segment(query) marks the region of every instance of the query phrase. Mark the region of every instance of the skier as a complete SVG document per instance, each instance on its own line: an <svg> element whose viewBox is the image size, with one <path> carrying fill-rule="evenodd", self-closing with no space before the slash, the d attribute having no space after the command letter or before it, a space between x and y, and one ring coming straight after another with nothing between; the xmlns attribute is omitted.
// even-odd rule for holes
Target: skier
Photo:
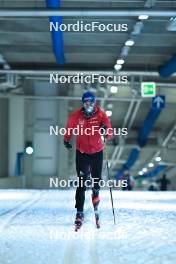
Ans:
<svg viewBox="0 0 176 264"><path fill-rule="evenodd" d="M127 170L124 172L123 179L127 181L127 186L123 187L122 186L122 190L127 191L125 190L131 191L134 187L134 181L131 175L130 175L128 170Z"/></svg>
<svg viewBox="0 0 176 264"><path fill-rule="evenodd" d="M167 191L169 183L170 184L171 184L170 180L167 179L166 174L163 174L163 177L160 179L156 180L156 182L160 184L160 191Z"/></svg>
<svg viewBox="0 0 176 264"><path fill-rule="evenodd" d="M112 130L109 118L107 116L96 103L96 97L90 92L88 91L83 94L82 99L82 107L75 111L71 113L68 119L66 127L66 133L64 137L64 144L67 149L71 149L72 147L70 141L75 127L79 128L81 132L76 136L76 169L79 183L76 190L75 199L75 207L77 210L75 221L75 230L77 231L81 226L83 222L84 218L84 209L85 193L86 189L85 182L91 172L92 179L94 179L92 187L92 202L94 209L97 228L100 227L98 211L98 206L100 201L99 194L100 187L99 182L101 178L103 159L103 145L101 137L103 131L107 140L112 138ZM81 128L83 128L83 132L82 134Z"/></svg>

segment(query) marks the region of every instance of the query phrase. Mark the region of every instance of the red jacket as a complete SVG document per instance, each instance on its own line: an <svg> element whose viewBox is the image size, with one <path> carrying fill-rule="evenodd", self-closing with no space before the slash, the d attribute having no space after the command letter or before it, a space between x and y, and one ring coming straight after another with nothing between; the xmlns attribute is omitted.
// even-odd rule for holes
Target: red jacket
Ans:
<svg viewBox="0 0 176 264"><path fill-rule="evenodd" d="M69 142L71 138L73 133L72 129L77 127L79 129L79 133L76 137L76 149L83 153L92 154L101 151L103 148L103 143L101 137L101 135L98 130L99 130L100 126L101 123L105 124L108 128L111 128L106 138L107 139L111 139L112 137L112 130L110 121L105 112L104 112L99 108L101 107L96 106L95 109L95 113L91 118L87 119L84 115L81 108L71 113L68 119L66 127L66 133L64 137L65 141ZM90 133L90 135L85 135L85 129L88 128L87 130L87 134ZM94 128L94 133L93 130L93 126ZM82 134L80 133L83 132Z"/></svg>

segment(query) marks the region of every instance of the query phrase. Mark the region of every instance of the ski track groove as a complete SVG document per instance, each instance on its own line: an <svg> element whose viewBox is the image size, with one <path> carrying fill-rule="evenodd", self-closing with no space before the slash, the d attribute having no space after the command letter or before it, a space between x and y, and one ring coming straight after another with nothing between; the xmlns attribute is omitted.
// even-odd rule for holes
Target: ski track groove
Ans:
<svg viewBox="0 0 176 264"><path fill-rule="evenodd" d="M98 264L100 263L99 258L97 251L97 244L96 237L93 237L95 238L89 240L89 252L90 260L90 264ZM88 210L89 214L92 214L93 212L93 218L92 225L95 229L95 235L97 231L97 228L95 222L95 217L94 210L92 206L89 206ZM100 230L101 228L101 217L100 219ZM92 192L89 192L89 196L90 194ZM100 215L100 212L99 213ZM89 218L90 220L90 217Z"/></svg>
<svg viewBox="0 0 176 264"><path fill-rule="evenodd" d="M99 258L97 251L97 241L94 239L93 239L91 240L90 241L89 251L90 255L90 264L98 264L100 263Z"/></svg>
<svg viewBox="0 0 176 264"><path fill-rule="evenodd" d="M11 210L10 210L6 213L2 215L8 217L6 218L3 220L1 218L0 223L0 233L2 233L10 224L16 217L35 204L41 201L44 197L43 197L45 193L39 194L41 193L36 193L33 199L29 201L29 197L28 200L18 204L18 205ZM9 212L10 214L9 219L8 216ZM14 212L12 215L13 210ZM33 195L34 194L30 195L33 196ZM3 222L5 220L4 224ZM21 207L22 205L22 209ZM2 220L2 224L1 222Z"/></svg>
<svg viewBox="0 0 176 264"><path fill-rule="evenodd" d="M75 263L71 261L73 261L74 253L74 239L70 241L67 243L67 244L64 255L63 264L66 264Z"/></svg>
<svg viewBox="0 0 176 264"><path fill-rule="evenodd" d="M1 217L8 214L12 212L18 208L22 205L28 203L29 199L34 195L32 194L31 193L30 197L29 197L24 201L20 202L15 206L1 214L0 213L0 217Z"/></svg>
<svg viewBox="0 0 176 264"><path fill-rule="evenodd" d="M72 239L68 241L66 246L64 255L63 260L63 264L80 264L80 260L78 259L77 258L76 254L76 250L74 250L76 247L76 245L79 246L78 239L72 238ZM88 253L89 259L89 263L92 264L98 264L100 263L99 258L97 252L97 247L96 243L95 238L91 239L87 239L86 242L89 249ZM91 205L85 211L85 217L88 221L85 220L84 224L83 225L80 230L78 230L77 234L81 236L81 233L84 232L84 227L86 227L86 223L89 223L90 216L93 212L93 219L94 217L94 212ZM97 230L95 224L96 223L92 221L91 225L95 228L95 233ZM85 241L86 240L82 241L85 242ZM74 224L73 227L74 229ZM83 251L82 252L83 254Z"/></svg>

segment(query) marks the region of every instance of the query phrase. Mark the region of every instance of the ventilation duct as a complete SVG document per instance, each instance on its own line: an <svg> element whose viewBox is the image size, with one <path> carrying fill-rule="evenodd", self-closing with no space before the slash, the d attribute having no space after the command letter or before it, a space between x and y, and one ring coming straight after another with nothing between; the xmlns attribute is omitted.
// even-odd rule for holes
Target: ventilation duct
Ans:
<svg viewBox="0 0 176 264"><path fill-rule="evenodd" d="M141 179L155 177L156 176L167 168L167 166L165 165L160 165L156 167L156 168L149 172L140 176L133 177L136 179Z"/></svg>
<svg viewBox="0 0 176 264"><path fill-rule="evenodd" d="M167 63L159 68L159 72L160 76L165 78L170 77L175 71L176 73L176 55L174 55Z"/></svg>
<svg viewBox="0 0 176 264"><path fill-rule="evenodd" d="M117 173L115 177L117 181L118 180L123 176L125 170L129 170L135 163L138 158L140 152L138 148L133 148L131 151L130 155L127 162L123 165L122 169Z"/></svg>
<svg viewBox="0 0 176 264"><path fill-rule="evenodd" d="M160 114L161 110L162 109L155 109L151 108L145 120L144 121L142 126L139 131L138 138L138 143L140 147L144 147L146 145L148 138L149 135L152 130L155 123Z"/></svg>
<svg viewBox="0 0 176 264"><path fill-rule="evenodd" d="M161 109L155 109L151 108L147 116L144 121L142 126L139 131L138 138L138 143L140 147L144 147L146 145L148 138L149 135L153 128L155 123L161 112ZM115 176L115 177L117 180L121 178L123 175L125 170L129 170L135 163L137 160L139 156L140 152L138 148L133 148L126 163L124 164L122 168Z"/></svg>
<svg viewBox="0 0 176 264"><path fill-rule="evenodd" d="M60 64L64 64L65 62L64 54L63 39L63 34L61 30L55 31L56 30L52 31L52 35L53 49L57 63ZM48 8L57 9L57 11L60 6L60 0L46 0L46 4ZM62 17L55 16L51 16L50 18L49 16L49 21L54 23L54 24L58 23L58 25L61 25L62 23Z"/></svg>

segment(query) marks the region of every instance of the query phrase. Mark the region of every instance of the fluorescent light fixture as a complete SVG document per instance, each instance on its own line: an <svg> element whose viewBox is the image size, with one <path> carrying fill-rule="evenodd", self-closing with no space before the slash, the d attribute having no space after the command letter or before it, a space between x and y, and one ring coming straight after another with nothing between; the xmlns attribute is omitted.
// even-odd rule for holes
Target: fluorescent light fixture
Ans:
<svg viewBox="0 0 176 264"><path fill-rule="evenodd" d="M122 65L116 64L114 67L114 69L118 71L119 70L122 68Z"/></svg>
<svg viewBox="0 0 176 264"><path fill-rule="evenodd" d="M108 117L112 116L112 111L111 110L107 110L106 113L106 114Z"/></svg>
<svg viewBox="0 0 176 264"><path fill-rule="evenodd" d="M138 174L142 176L144 173L143 171L139 171L139 173Z"/></svg>
<svg viewBox="0 0 176 264"><path fill-rule="evenodd" d="M129 39L131 40L127 40L125 43L125 46L133 46L135 42L133 41L135 40Z"/></svg>
<svg viewBox="0 0 176 264"><path fill-rule="evenodd" d="M143 170L142 170L144 173L147 172L147 168L143 168Z"/></svg>
<svg viewBox="0 0 176 264"><path fill-rule="evenodd" d="M154 167L154 163L149 163L148 166L149 167L151 168Z"/></svg>
<svg viewBox="0 0 176 264"><path fill-rule="evenodd" d="M176 17L172 17L171 16L170 21L176 21Z"/></svg>
<svg viewBox="0 0 176 264"><path fill-rule="evenodd" d="M176 17L171 17L168 23L166 28L167 28L168 31L176 31Z"/></svg>
<svg viewBox="0 0 176 264"><path fill-rule="evenodd" d="M143 14L144 15L139 15L138 19L143 20L147 20L149 17L149 15Z"/></svg>
<svg viewBox="0 0 176 264"><path fill-rule="evenodd" d="M124 62L124 59L118 59L116 63L121 65L124 64L125 60Z"/></svg>
<svg viewBox="0 0 176 264"><path fill-rule="evenodd" d="M161 161L161 157L157 156L159 157L156 157L155 159L157 162Z"/></svg>
<svg viewBox="0 0 176 264"><path fill-rule="evenodd" d="M118 91L118 87L116 86L111 86L110 91L112 93L117 93Z"/></svg>

